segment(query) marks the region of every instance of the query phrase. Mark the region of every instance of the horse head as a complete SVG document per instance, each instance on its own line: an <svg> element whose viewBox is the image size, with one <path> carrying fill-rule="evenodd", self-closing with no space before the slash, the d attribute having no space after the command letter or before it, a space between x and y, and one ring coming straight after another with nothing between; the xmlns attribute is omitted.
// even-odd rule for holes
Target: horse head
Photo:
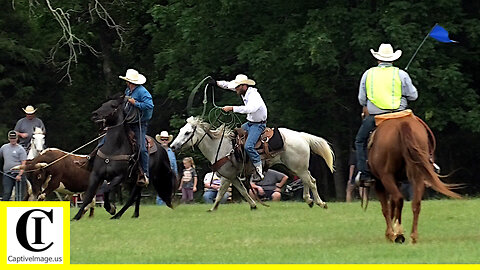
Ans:
<svg viewBox="0 0 480 270"><path fill-rule="evenodd" d="M110 126L118 124L122 122L124 118L124 109L126 102L124 95L120 95L113 98L103 103L99 108L92 112L92 120L96 123L102 124L102 128L106 126Z"/></svg>
<svg viewBox="0 0 480 270"><path fill-rule="evenodd" d="M31 148L32 152L34 150L36 151L36 155L34 157L36 156L45 149L45 135L40 127L35 127L34 130L31 141Z"/></svg>
<svg viewBox="0 0 480 270"><path fill-rule="evenodd" d="M187 119L187 123L180 129L178 134L170 145L170 148L175 152L179 151L181 149L186 146L193 147L194 143L194 139L196 132L199 119L192 116Z"/></svg>

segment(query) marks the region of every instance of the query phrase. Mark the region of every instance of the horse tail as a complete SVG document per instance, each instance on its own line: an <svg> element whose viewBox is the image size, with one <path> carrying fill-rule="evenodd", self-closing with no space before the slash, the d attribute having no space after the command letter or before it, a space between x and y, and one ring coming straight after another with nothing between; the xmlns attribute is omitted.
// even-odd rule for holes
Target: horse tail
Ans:
<svg viewBox="0 0 480 270"><path fill-rule="evenodd" d="M406 165L407 177L410 179L417 177L423 176L423 180L435 190L447 196L454 198L462 198L459 194L451 191L447 185L440 180L438 174L436 174L432 165L429 161L429 154L426 150L422 149L417 138L416 138L410 125L408 122L402 122L400 128L400 136L401 144L405 147L402 147L402 155L405 161Z"/></svg>
<svg viewBox="0 0 480 270"><path fill-rule="evenodd" d="M309 145L311 150L316 154L320 155L325 161L332 173L334 172L334 167L333 163L334 159L334 153L328 142L324 139L320 137L309 134L308 133L300 132L301 137L305 139Z"/></svg>

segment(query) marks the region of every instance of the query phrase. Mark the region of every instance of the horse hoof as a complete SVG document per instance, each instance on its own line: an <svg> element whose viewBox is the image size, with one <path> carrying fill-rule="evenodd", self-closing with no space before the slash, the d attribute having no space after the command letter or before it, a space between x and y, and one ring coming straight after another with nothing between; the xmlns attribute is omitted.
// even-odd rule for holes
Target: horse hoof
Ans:
<svg viewBox="0 0 480 270"><path fill-rule="evenodd" d="M138 218L140 216L138 215L132 215L132 218Z"/></svg>
<svg viewBox="0 0 480 270"><path fill-rule="evenodd" d="M395 239L395 243L403 244L405 241L405 237L402 235L397 235Z"/></svg>
<svg viewBox="0 0 480 270"><path fill-rule="evenodd" d="M323 203L319 205L321 207L325 209L328 209L328 207L327 203Z"/></svg>
<svg viewBox="0 0 480 270"><path fill-rule="evenodd" d="M253 210L257 210L257 206L251 206L250 208L253 212Z"/></svg>
<svg viewBox="0 0 480 270"><path fill-rule="evenodd" d="M311 209L312 208L314 204L313 200L312 202L308 203L308 205Z"/></svg>
<svg viewBox="0 0 480 270"><path fill-rule="evenodd" d="M116 216L114 216L109 219L113 220L116 219L120 219L120 216L114 215Z"/></svg>

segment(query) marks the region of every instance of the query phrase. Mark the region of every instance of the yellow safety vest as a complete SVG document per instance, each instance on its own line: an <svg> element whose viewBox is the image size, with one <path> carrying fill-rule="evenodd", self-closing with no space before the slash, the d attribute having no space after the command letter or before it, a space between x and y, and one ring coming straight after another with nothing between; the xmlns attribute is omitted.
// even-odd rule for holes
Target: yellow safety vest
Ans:
<svg viewBox="0 0 480 270"><path fill-rule="evenodd" d="M399 109L402 95L402 91L401 82L399 74L399 68L391 66L386 67L384 66L380 66L378 67L374 67L368 70L366 82L366 91L368 100L376 106L381 109L389 110L394 109Z"/></svg>

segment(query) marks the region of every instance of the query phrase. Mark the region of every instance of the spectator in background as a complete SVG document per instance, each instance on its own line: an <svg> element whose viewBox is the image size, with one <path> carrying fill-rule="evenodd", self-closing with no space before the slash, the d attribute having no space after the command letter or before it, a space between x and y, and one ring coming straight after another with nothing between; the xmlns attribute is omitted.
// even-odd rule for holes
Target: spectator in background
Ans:
<svg viewBox="0 0 480 270"><path fill-rule="evenodd" d="M155 138L162 146L167 152L170 163L170 165L171 169L175 176L175 180L176 180L175 184L177 184L179 179L178 174L178 170L176 158L175 153L170 149L169 144L173 139L173 135L169 135L167 131L163 131L159 134L156 134ZM165 205L165 204L157 194L156 203L159 205Z"/></svg>
<svg viewBox="0 0 480 270"><path fill-rule="evenodd" d="M251 180L251 187L255 190L258 195L260 199L264 200L281 201L281 190L285 185L288 179L288 176L282 173L272 169L268 169L264 176L263 180L255 183ZM249 194L254 197L254 195L251 189Z"/></svg>
<svg viewBox="0 0 480 270"><path fill-rule="evenodd" d="M204 177L204 188L205 186L203 198L205 203L214 203L215 200L219 190L221 186L221 180L219 176L215 173L213 172L208 172ZM231 193L227 192L226 192L223 197L220 201L221 204L226 203Z"/></svg>
<svg viewBox="0 0 480 270"><path fill-rule="evenodd" d="M37 109L30 105L25 107L27 108L22 108L26 115L26 116L18 120L14 129L19 137L19 144L28 152L30 146L33 133L35 127L40 127L45 135L46 131L43 121L35 116Z"/></svg>
<svg viewBox="0 0 480 270"><path fill-rule="evenodd" d="M17 143L18 137L17 133L12 129L8 134L9 143L3 145L0 149L0 158L2 158L4 162L3 169L3 177L2 181L3 185L3 192L2 201L9 201L12 194L13 187L16 186L15 193L15 200L20 201L22 197L25 193L26 187L26 181L24 176L22 177L24 170L12 171L11 168L18 165L26 165L27 154L25 150L22 146Z"/></svg>
<svg viewBox="0 0 480 270"><path fill-rule="evenodd" d="M197 174L195 169L195 165L192 157L185 157L183 160L184 169L180 187L179 188L182 192L182 202L187 203L192 203L193 201L193 193L197 191Z"/></svg>

